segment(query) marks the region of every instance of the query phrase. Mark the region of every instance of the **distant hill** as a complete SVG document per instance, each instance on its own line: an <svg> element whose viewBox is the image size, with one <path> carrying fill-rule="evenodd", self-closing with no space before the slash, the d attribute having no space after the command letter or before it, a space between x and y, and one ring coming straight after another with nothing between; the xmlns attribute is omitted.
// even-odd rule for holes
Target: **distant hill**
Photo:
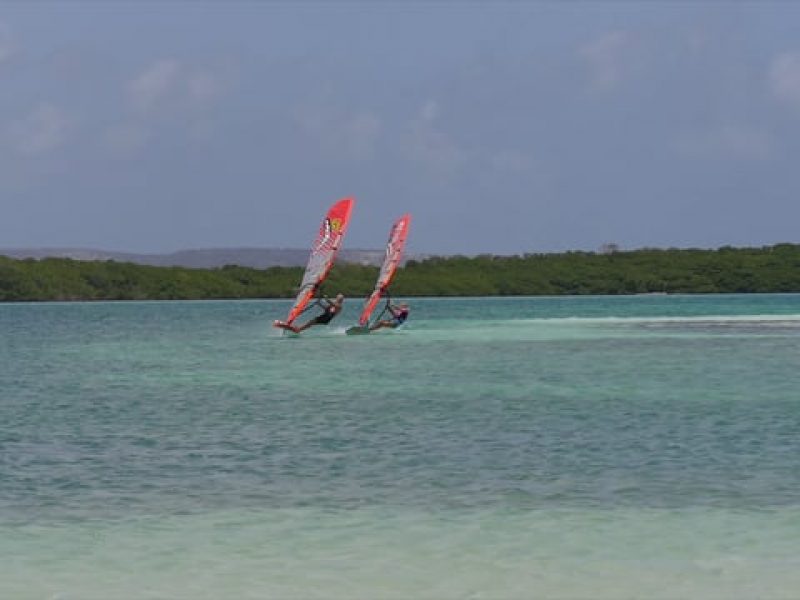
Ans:
<svg viewBox="0 0 800 600"><path fill-rule="evenodd" d="M154 266L177 266L189 268L215 268L232 265L261 269L278 266L288 267L305 266L309 255L309 249L283 248L215 248L183 250L166 254L143 254L116 252L82 248L0 248L0 254L17 259L68 258L81 261L112 261ZM380 264L384 255L384 250L356 249L341 249L339 256L339 262L376 266ZM406 257L419 260L426 257L420 255Z"/></svg>

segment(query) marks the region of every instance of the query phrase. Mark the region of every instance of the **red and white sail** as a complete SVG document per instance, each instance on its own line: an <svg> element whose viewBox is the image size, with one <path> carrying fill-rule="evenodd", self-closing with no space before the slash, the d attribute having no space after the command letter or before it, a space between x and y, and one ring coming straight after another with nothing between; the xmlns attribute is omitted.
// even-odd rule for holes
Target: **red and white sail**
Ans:
<svg viewBox="0 0 800 600"><path fill-rule="evenodd" d="M309 260L300 287L298 294L286 320L286 324L291 324L302 312L315 295L320 285L324 281L333 265L348 226L354 202L354 198L344 198L336 203L331 207L322 223L317 237L313 244Z"/></svg>
<svg viewBox="0 0 800 600"><path fill-rule="evenodd" d="M400 263L410 224L411 214L405 214L394 223L390 231L384 259L374 290L366 301L359 319L359 325L365 328L382 295L390 283Z"/></svg>

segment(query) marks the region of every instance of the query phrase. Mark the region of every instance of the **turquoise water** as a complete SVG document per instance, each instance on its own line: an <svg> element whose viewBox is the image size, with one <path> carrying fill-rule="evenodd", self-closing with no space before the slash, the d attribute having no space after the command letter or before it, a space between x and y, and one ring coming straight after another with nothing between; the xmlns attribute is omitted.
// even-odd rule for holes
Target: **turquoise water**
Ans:
<svg viewBox="0 0 800 600"><path fill-rule="evenodd" d="M343 329L354 322L359 304L349 300L343 317L292 340L268 325L288 311L284 301L4 304L0 312L0 599L417 598L797 598L800 578L800 295L469 299L414 299L408 327L366 336L346 336Z"/></svg>

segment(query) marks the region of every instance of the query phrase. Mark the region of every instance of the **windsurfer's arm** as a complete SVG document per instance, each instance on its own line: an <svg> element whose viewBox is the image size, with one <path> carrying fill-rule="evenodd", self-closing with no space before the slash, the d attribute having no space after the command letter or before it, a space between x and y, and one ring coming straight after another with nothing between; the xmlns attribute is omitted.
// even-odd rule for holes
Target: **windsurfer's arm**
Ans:
<svg viewBox="0 0 800 600"><path fill-rule="evenodd" d="M322 308L326 308L322 303L323 300L327 301L329 305L330 303L327 297L323 294L319 294L320 286L318 282L313 288L313 292L315 297L314 303Z"/></svg>

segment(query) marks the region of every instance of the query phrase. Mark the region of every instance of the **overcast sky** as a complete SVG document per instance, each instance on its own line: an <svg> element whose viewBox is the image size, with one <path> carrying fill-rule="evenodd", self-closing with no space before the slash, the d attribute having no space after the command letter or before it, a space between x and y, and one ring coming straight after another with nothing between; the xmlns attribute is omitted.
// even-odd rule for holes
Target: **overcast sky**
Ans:
<svg viewBox="0 0 800 600"><path fill-rule="evenodd" d="M800 3L688 2L456 3L86 2L8 2L0 4L0 247L74 246L158 253L185 248L247 246L309 246L327 206L347 194L358 198L345 247L381 247L393 219L408 210L413 214L410 251L449 253L515 253L597 248L606 241L623 247L753 245L800 240Z"/></svg>

